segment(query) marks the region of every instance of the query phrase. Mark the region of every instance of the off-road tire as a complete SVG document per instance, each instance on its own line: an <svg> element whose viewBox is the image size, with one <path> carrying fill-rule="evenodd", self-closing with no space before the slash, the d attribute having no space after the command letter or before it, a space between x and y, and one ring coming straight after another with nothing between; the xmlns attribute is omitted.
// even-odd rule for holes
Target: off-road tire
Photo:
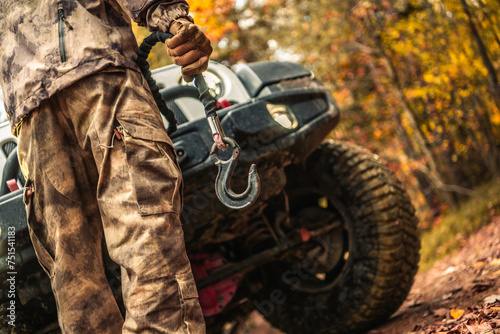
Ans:
<svg viewBox="0 0 500 334"><path fill-rule="evenodd" d="M313 190L324 194L339 204L347 217L345 232L348 236L348 256L332 286L328 291L314 293L291 289L289 284L285 283L281 272L286 266L274 265L274 278L267 272L268 285L264 296L270 297L274 293L276 302L273 306L273 311L265 315L273 325L288 334L321 333L361 333L386 320L397 310L406 297L412 285L418 266L420 245L415 211L406 192L393 175L377 156L355 145L336 141L329 141L322 144L308 159L304 167L289 171L287 188L290 193L298 187L308 187Z"/></svg>

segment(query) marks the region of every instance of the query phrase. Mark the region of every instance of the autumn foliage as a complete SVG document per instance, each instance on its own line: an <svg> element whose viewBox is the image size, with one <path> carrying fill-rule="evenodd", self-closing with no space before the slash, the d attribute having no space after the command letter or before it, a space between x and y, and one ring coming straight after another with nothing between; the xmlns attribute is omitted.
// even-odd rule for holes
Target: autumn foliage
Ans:
<svg viewBox="0 0 500 334"><path fill-rule="evenodd" d="M231 12L234 1L228 0L194 0L189 2L190 8L196 23L205 29L208 38L213 42L219 41L223 35L235 29L237 25L236 23L228 19Z"/></svg>
<svg viewBox="0 0 500 334"><path fill-rule="evenodd" d="M332 92L343 112L343 122L332 134L333 138L351 141L369 148L384 158L410 191L412 198L422 214L424 227L448 208L452 208L468 197L477 185L499 176L500 160L500 85L498 77L500 66L500 7L497 0L405 0L399 1L377 0L263 0L259 1L189 0L196 22L205 29L215 48L214 57L229 65L241 61L254 61L272 59L297 61L312 71Z"/></svg>

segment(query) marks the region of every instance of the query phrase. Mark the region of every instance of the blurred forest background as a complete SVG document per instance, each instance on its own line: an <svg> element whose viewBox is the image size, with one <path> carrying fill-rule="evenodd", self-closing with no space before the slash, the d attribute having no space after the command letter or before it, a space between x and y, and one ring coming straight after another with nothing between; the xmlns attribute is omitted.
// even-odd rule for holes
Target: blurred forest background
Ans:
<svg viewBox="0 0 500 334"><path fill-rule="evenodd" d="M329 88L342 110L342 121L330 137L356 143L371 150L383 158L406 186L418 210L423 231L441 224L443 214L453 212L463 203L480 196L483 202L471 206L483 206L491 215L500 204L498 197L499 188L479 185L497 184L500 173L500 0L494 0L253 0L188 0L196 23L204 28L215 49L212 58L229 66L239 62L251 62L265 60L286 60L301 63ZM172 63L162 46L157 47L150 60L154 68ZM134 30L139 41L149 33L135 25Z"/></svg>

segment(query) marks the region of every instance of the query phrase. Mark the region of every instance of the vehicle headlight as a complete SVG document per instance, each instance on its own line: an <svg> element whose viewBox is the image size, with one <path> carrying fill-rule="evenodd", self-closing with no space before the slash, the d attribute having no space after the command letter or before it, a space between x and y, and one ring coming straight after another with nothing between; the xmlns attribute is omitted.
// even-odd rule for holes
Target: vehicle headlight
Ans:
<svg viewBox="0 0 500 334"><path fill-rule="evenodd" d="M282 126L287 129L294 129L299 125L296 118L292 111L288 106L284 105L266 104L267 109L275 121Z"/></svg>
<svg viewBox="0 0 500 334"><path fill-rule="evenodd" d="M223 95L223 84L221 78L219 77L215 74L209 71L202 72L206 82L209 89L209 93L217 100ZM189 83L188 83L184 81L182 76L180 76L179 80L179 84L182 85L189 85L194 86L194 81Z"/></svg>

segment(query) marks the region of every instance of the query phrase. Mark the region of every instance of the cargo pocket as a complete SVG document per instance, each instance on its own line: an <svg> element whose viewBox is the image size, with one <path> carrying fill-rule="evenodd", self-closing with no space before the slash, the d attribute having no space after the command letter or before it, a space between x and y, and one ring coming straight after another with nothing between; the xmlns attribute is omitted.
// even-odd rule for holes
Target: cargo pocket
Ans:
<svg viewBox="0 0 500 334"><path fill-rule="evenodd" d="M184 183L182 177L182 170L179 165L176 152L173 143L168 144L164 142L158 141L156 143L159 150L164 156L167 159L171 159L175 164L177 168L181 175L180 186L180 199L179 212L181 212L183 207L184 197Z"/></svg>
<svg viewBox="0 0 500 334"><path fill-rule="evenodd" d="M55 262L53 258L40 241L37 235L37 233L39 230L38 222L35 216L34 210L33 197L36 195L33 183L31 179L28 179L25 185L23 196L23 200L25 204L26 208L27 220L30 237L38 260L42 268L52 280L54 273L54 264Z"/></svg>
<svg viewBox="0 0 500 334"><path fill-rule="evenodd" d="M157 120L139 117L132 120L117 118L122 133L129 174L135 193L136 198L141 215L148 215L173 212L179 213L181 208L182 174L177 162L172 143L165 130L160 128Z"/></svg>
<svg viewBox="0 0 500 334"><path fill-rule="evenodd" d="M179 293L181 301L182 317L183 325L188 328L188 333L196 333L201 332L199 326L203 324L203 318L201 309L199 304L197 288L192 273L176 274L175 277L179 287Z"/></svg>
<svg viewBox="0 0 500 334"><path fill-rule="evenodd" d="M29 166L32 168L40 168L48 179L53 187L61 194L68 199L78 204L82 204L78 185L76 181L77 177L83 170L83 161L80 155L80 149L78 145L65 135L64 127L70 124L61 125L67 120L57 118L62 115L60 112L54 113L44 112L42 117L40 112L33 121L34 132L30 139L32 147L40 147L30 159L36 159L36 166Z"/></svg>

